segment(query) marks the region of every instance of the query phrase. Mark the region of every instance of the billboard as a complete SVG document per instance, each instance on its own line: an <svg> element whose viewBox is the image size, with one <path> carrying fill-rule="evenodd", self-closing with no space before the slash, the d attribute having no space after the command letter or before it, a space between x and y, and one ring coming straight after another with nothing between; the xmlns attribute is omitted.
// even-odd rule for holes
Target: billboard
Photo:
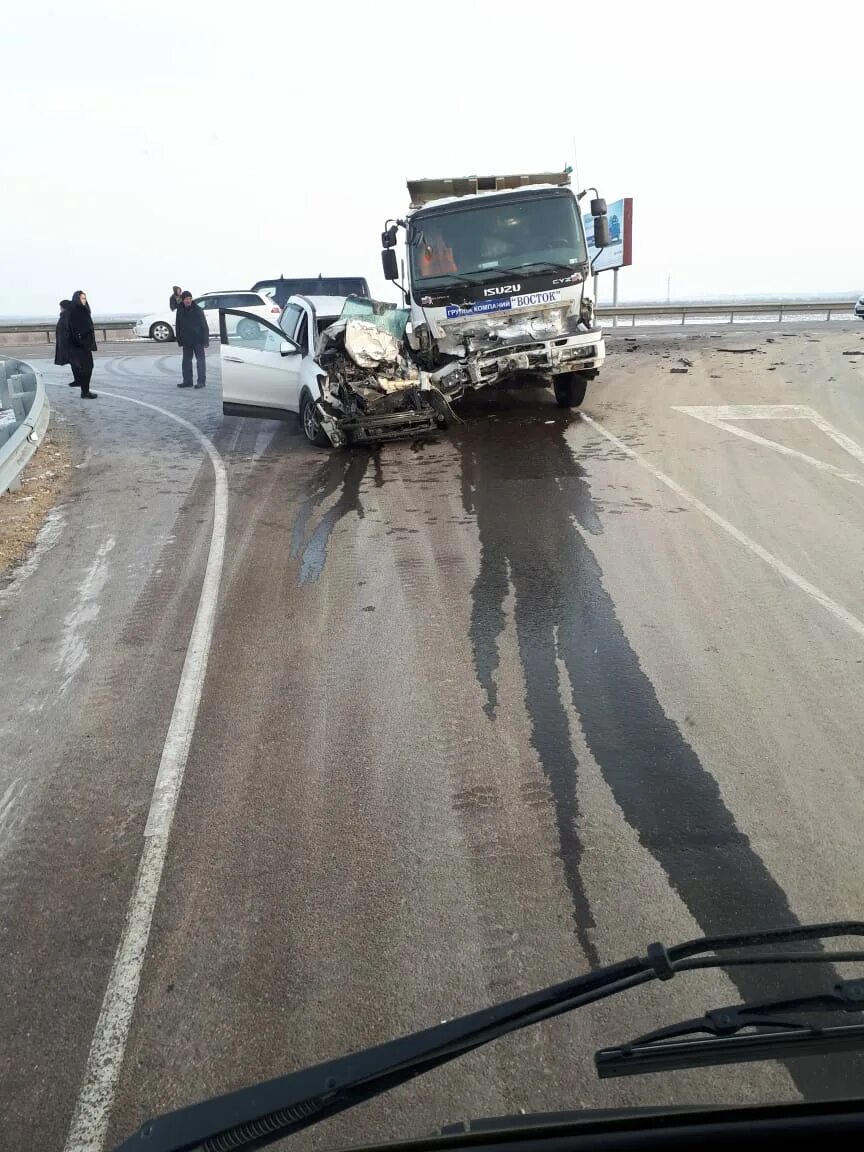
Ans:
<svg viewBox="0 0 864 1152"><path fill-rule="evenodd" d="M598 252L593 245L594 223L590 214L583 215L589 257L595 273L631 265L632 261L632 198L624 198L608 203L608 214L610 238L610 246L601 252L595 263Z"/></svg>

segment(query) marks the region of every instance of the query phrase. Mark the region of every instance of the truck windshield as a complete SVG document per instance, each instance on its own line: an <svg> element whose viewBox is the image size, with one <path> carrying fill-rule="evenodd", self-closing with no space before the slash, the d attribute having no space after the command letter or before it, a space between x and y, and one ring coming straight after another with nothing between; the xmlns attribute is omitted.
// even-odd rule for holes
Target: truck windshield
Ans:
<svg viewBox="0 0 864 1152"><path fill-rule="evenodd" d="M574 197L568 194L502 202L478 203L468 208L460 204L449 205L437 212L425 214L413 222L409 235L409 248L413 283L445 279L449 276L478 276L482 279L496 272L514 271L526 265L549 263L568 266L584 263L587 258L583 229Z"/></svg>

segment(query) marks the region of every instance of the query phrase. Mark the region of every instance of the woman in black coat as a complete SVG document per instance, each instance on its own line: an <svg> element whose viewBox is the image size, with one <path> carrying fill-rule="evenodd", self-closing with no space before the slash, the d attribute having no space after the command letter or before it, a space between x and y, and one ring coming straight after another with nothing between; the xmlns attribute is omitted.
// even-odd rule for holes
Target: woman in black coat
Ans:
<svg viewBox="0 0 864 1152"><path fill-rule="evenodd" d="M68 312L71 307L71 301L64 299L59 302L60 314L55 329L55 354L54 361L55 365L62 366L69 364L69 349L70 341ZM73 380L69 382L71 386L77 386L77 381Z"/></svg>
<svg viewBox="0 0 864 1152"><path fill-rule="evenodd" d="M73 294L71 306L68 313L69 321L69 357L76 383L81 387L81 397L87 399L96 399L98 395L90 390L90 382L93 370L93 352L97 350L94 327L92 321L89 303L85 292L80 290Z"/></svg>

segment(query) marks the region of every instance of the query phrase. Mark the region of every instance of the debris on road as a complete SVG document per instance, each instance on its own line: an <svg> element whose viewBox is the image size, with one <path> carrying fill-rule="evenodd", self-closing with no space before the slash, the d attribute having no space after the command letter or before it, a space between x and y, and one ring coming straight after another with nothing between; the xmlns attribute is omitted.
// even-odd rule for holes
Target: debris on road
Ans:
<svg viewBox="0 0 864 1152"><path fill-rule="evenodd" d="M855 357L859 356L864 355L864 349L859 349L857 350L853 350L843 351L842 355L850 357Z"/></svg>
<svg viewBox="0 0 864 1152"><path fill-rule="evenodd" d="M675 374L689 374L689 369L685 367L673 367L669 369L670 373Z"/></svg>
<svg viewBox="0 0 864 1152"><path fill-rule="evenodd" d="M679 357L679 363L688 368L693 367L693 362L688 359L684 357Z"/></svg>
<svg viewBox="0 0 864 1152"><path fill-rule="evenodd" d="M738 348L730 347L717 347L716 351L729 353L744 354L764 354L764 350L757 347Z"/></svg>

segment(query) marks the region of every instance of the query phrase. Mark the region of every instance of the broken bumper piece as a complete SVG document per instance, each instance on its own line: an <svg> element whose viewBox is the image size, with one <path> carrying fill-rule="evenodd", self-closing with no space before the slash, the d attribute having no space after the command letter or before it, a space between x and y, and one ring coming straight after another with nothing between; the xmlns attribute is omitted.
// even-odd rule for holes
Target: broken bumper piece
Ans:
<svg viewBox="0 0 864 1152"><path fill-rule="evenodd" d="M382 398L382 402L362 413L342 414L318 400L316 407L323 428L335 447L358 444L369 444L421 436L445 427L451 421L458 422L458 418L443 395L435 389L410 388Z"/></svg>

